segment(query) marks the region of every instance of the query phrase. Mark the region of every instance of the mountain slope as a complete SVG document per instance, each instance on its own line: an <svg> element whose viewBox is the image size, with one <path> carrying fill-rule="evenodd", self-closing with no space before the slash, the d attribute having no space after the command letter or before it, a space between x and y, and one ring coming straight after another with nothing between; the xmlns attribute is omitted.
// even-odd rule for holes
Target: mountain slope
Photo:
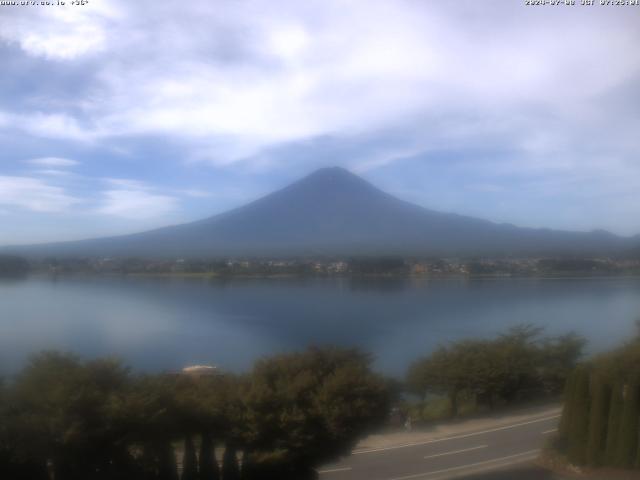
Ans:
<svg viewBox="0 0 640 480"><path fill-rule="evenodd" d="M385 193L362 179L341 168L328 168L319 170L287 187L237 209L196 222L126 236L16 248L10 250L39 255L185 257L244 255L368 254L490 255L513 254L590 254L613 253L631 247L631 240L600 231L587 233L523 228L458 215L437 212L405 202Z"/></svg>

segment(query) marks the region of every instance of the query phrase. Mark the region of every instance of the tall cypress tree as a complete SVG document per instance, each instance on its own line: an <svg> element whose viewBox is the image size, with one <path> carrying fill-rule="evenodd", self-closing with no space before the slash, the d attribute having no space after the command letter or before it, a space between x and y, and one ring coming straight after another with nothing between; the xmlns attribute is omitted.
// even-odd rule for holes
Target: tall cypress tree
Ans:
<svg viewBox="0 0 640 480"><path fill-rule="evenodd" d="M243 451L242 463L241 476L241 480L256 480L260 478L260 474L255 463L253 459L253 455L247 450Z"/></svg>
<svg viewBox="0 0 640 480"><path fill-rule="evenodd" d="M192 436L188 433L185 438L184 446L183 467L181 480L198 480L198 470L197 468L198 462L195 449L193 442Z"/></svg>
<svg viewBox="0 0 640 480"><path fill-rule="evenodd" d="M605 456L605 464L610 466L615 465L618 442L618 437L622 415L623 405L623 393L624 383L618 379L614 384L611 393L611 398L609 408L609 413L607 425L607 432Z"/></svg>
<svg viewBox="0 0 640 480"><path fill-rule="evenodd" d="M585 464L586 458L586 451L588 436L589 408L589 373L585 367L579 367L576 371L574 390L572 397L568 441L568 457L571 462L576 465L581 465Z"/></svg>
<svg viewBox="0 0 640 480"><path fill-rule="evenodd" d="M559 425L559 436L565 446L566 444L569 433L569 428L571 421L571 410L575 386L576 374L574 370L568 377L565 384L565 388L563 398L563 410Z"/></svg>
<svg viewBox="0 0 640 480"><path fill-rule="evenodd" d="M159 445L158 454L158 480L178 480L178 475L175 454L171 444L168 440L163 442Z"/></svg>
<svg viewBox="0 0 640 480"><path fill-rule="evenodd" d="M240 480L240 471L237 459L237 451L233 443L227 442L224 453L223 458L222 474L223 480Z"/></svg>
<svg viewBox="0 0 640 480"><path fill-rule="evenodd" d="M624 403L619 429L619 431L616 460L616 465L625 468L630 468L634 466L638 443L639 408L638 404L640 391L637 379L633 379L625 388Z"/></svg>
<svg viewBox="0 0 640 480"><path fill-rule="evenodd" d="M213 441L211 435L205 432L202 436L199 460L199 464L200 480L220 480L220 470L216 459Z"/></svg>
<svg viewBox="0 0 640 480"><path fill-rule="evenodd" d="M611 397L610 389L605 380L602 374L596 373L593 378L592 389L592 404L590 409L589 430L586 457L587 464L594 466L602 465L604 458L606 441L607 425L607 418L609 411L609 404Z"/></svg>

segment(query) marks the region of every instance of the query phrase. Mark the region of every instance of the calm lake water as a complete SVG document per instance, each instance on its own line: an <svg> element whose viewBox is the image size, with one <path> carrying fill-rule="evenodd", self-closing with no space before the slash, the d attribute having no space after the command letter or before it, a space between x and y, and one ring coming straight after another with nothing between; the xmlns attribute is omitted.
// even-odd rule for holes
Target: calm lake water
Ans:
<svg viewBox="0 0 640 480"><path fill-rule="evenodd" d="M592 351L610 348L634 333L634 320L640 317L640 278L508 279L256 279L213 280L164 278L78 277L56 279L39 277L19 281L0 282L0 371L6 373L20 369L29 353L43 349L59 349L72 351L87 357L116 355L138 370L153 371L178 368L190 364L215 364L225 369L240 371L248 369L255 359L266 354L303 348L308 345L334 344L360 347L375 354L376 368L385 373L402 374L409 363L444 342L471 336L493 337L512 325L527 323L544 326L550 335L574 330L588 337Z"/></svg>

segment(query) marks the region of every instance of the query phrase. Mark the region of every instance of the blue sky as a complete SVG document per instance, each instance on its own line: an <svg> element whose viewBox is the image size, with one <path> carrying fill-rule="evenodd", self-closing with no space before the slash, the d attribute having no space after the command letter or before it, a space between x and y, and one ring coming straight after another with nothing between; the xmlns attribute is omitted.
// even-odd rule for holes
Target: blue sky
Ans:
<svg viewBox="0 0 640 480"><path fill-rule="evenodd" d="M281 2L228 0L158 1L93 0L86 6L0 6L0 221L0 245L73 239L130 232L197 219L235 207L282 186L322 166L342 165L391 193L424 206L527 226L585 230L604 228L624 235L640 233L640 54L640 6L525 7L523 2L476 0L437 3L414 0L285 0Z"/></svg>

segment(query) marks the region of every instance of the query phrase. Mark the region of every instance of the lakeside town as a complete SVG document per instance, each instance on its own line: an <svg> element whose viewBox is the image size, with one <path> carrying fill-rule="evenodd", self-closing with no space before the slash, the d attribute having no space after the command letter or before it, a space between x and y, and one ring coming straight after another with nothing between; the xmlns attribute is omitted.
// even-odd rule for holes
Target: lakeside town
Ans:
<svg viewBox="0 0 640 480"><path fill-rule="evenodd" d="M415 258L389 257L359 257L355 258L314 258L268 259L259 258L195 259L152 260L136 258L104 258L48 259L24 261L21 269L33 273L63 274L68 273L196 276L255 276L259 277L278 276L430 276L546 276L569 275L640 275L640 259L627 259L603 257L591 258Z"/></svg>

